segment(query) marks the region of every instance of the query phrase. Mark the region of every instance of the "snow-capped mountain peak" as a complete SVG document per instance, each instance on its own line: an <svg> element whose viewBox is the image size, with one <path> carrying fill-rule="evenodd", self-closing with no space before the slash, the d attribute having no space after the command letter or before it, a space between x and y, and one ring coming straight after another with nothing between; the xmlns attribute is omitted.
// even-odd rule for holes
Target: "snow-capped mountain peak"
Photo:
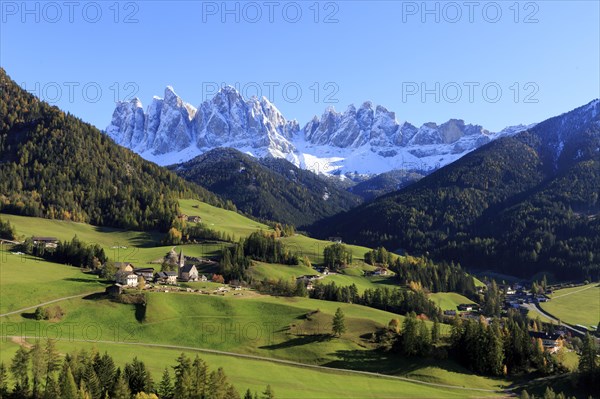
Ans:
<svg viewBox="0 0 600 399"><path fill-rule="evenodd" d="M196 108L182 100L171 86L166 86L163 99L155 96L144 113L140 99L117 103L110 125L105 132L118 143L136 151L146 158L163 165L186 161L197 155L217 147L231 147L258 157L270 156L287 159L300 167L322 173L348 173L374 174L396 169L409 169L432 170L453 161L496 138L516 133L528 127L520 125L507 128L498 133L492 133L478 125L466 124L463 120L453 119L441 124L427 123L418 128L407 122L398 122L395 112L367 100L359 106L349 105L344 112L339 112L332 106L325 109L321 117L315 116L301 128L297 120L287 120L266 97L245 99L233 86L224 86L210 99L205 101Z"/></svg>

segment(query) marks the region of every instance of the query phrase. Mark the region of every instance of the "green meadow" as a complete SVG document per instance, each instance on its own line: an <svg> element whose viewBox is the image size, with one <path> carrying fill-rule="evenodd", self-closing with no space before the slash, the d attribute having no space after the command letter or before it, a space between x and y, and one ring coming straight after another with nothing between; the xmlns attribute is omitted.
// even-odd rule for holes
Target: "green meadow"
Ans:
<svg viewBox="0 0 600 399"><path fill-rule="evenodd" d="M540 304L543 309L561 321L574 325L580 324L589 329L592 326L597 326L600 321L600 286L597 282L583 286L561 289L557 290L550 296L551 300Z"/></svg>
<svg viewBox="0 0 600 399"><path fill-rule="evenodd" d="M462 295L455 293L442 292L440 293L433 293L429 295L429 299L435 303L443 310L457 310L457 306L460 304L472 304L476 303Z"/></svg>

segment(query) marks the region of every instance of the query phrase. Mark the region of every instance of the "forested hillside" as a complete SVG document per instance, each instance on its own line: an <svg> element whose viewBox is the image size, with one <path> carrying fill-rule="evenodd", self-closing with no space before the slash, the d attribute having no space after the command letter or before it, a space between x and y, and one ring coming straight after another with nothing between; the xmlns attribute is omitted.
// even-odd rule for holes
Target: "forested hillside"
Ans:
<svg viewBox="0 0 600 399"><path fill-rule="evenodd" d="M298 168L286 160L269 158L257 159L230 148L219 148L208 152L185 163L172 166L171 169L181 176L208 189L233 202L237 208L258 218L301 226L309 224L315 221L355 207L361 202L360 198L338 187L332 182L323 179L311 172Z"/></svg>
<svg viewBox="0 0 600 399"><path fill-rule="evenodd" d="M550 271L562 279L587 278L600 279L600 204L598 197L600 190L600 108L598 100L568 113L548 120L523 133L494 141L409 187L382 197L348 212L316 223L311 230L321 236L338 235L348 242L373 246L382 244L391 249L401 248L413 253L428 253L439 259L453 260L473 269L491 269L526 277L541 271Z"/></svg>
<svg viewBox="0 0 600 399"><path fill-rule="evenodd" d="M221 205L222 201L215 195L202 188L189 184L171 172L145 160L128 150L117 145L109 138L96 128L36 98L18 86L4 71L0 69L0 184L0 212L87 222L97 225L121 227L136 229L167 229L177 214L177 198L182 197L195 197L215 205Z"/></svg>

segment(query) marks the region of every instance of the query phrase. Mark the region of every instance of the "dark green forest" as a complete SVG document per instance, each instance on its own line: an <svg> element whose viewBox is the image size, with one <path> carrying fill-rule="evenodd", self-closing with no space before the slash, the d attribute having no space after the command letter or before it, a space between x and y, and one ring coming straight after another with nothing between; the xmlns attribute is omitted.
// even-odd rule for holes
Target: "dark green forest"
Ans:
<svg viewBox="0 0 600 399"><path fill-rule="evenodd" d="M300 226L306 225L323 218L353 208L361 202L360 198L340 188L309 171L300 169L286 160L269 158L257 159L230 148L220 148L208 152L185 163L169 167L178 175L211 191L231 201L243 212L263 220L268 220Z"/></svg>
<svg viewBox="0 0 600 399"><path fill-rule="evenodd" d="M21 88L0 68L0 178L0 212L92 223L96 225L120 227L134 229L168 229L177 215L178 197L193 197L220 207L224 204L217 196L204 189L188 183L171 172L145 160L132 152L115 144L111 139L93 126L38 99Z"/></svg>
<svg viewBox="0 0 600 399"><path fill-rule="evenodd" d="M501 138L475 151L404 189L384 196L352 210L318 222L309 229L319 237L342 236L345 242L373 246L383 245L394 250L401 249L413 254L430 256L437 260L454 261L474 270L494 270L522 277L530 277L540 271L551 271L558 279L600 279L600 151L600 113L595 103L541 123L529 130L512 137Z"/></svg>

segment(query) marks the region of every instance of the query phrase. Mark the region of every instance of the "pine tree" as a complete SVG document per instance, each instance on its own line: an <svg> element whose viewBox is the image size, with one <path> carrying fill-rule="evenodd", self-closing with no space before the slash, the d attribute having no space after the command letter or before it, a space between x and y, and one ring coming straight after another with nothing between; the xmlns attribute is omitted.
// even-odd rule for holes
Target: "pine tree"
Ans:
<svg viewBox="0 0 600 399"><path fill-rule="evenodd" d="M131 391L123 375L121 372L117 372L118 376L113 391L112 399L131 399Z"/></svg>
<svg viewBox="0 0 600 399"><path fill-rule="evenodd" d="M165 367L162 378L157 389L157 393L161 399L171 399L173 395L173 387L171 381L169 370Z"/></svg>
<svg viewBox="0 0 600 399"><path fill-rule="evenodd" d="M22 394L27 394L29 391L29 378L28 371L29 353L24 347L20 346L12 360L11 367L11 372L13 376L16 383L15 390Z"/></svg>
<svg viewBox="0 0 600 399"><path fill-rule="evenodd" d="M227 391L227 379L223 369L219 367L217 370L210 373L208 399L225 399Z"/></svg>
<svg viewBox="0 0 600 399"><path fill-rule="evenodd" d="M42 384L45 379L45 376L47 367L45 361L44 351L39 340L36 340L29 353L31 361L32 369L31 367L32 375L32 395L34 399L40 398L42 393Z"/></svg>
<svg viewBox="0 0 600 399"><path fill-rule="evenodd" d="M193 362L191 371L193 392L192 394L196 397L201 397L205 396L207 386L208 382L208 367L206 363L197 355Z"/></svg>
<svg viewBox="0 0 600 399"><path fill-rule="evenodd" d="M69 364L65 362L63 365L63 368L59 377L59 386L61 395L61 399L79 399L79 395L76 383L72 372Z"/></svg>
<svg viewBox="0 0 600 399"><path fill-rule="evenodd" d="M262 397L264 399L274 399L275 397L275 395L272 389L270 384L268 385L267 385Z"/></svg>
<svg viewBox="0 0 600 399"><path fill-rule="evenodd" d="M252 393L249 388L248 388L245 394L243 399L253 399L253 397Z"/></svg>
<svg viewBox="0 0 600 399"><path fill-rule="evenodd" d="M128 384L131 390L132 394L140 392L151 392L153 383L151 376L144 363L135 356L132 362L125 365L124 373L124 377Z"/></svg>
<svg viewBox="0 0 600 399"><path fill-rule="evenodd" d="M191 361L183 352L177 359L177 365L173 367L175 372L174 393L174 397L180 399L190 399L193 391L192 379L191 374L191 370L192 366Z"/></svg>
<svg viewBox="0 0 600 399"><path fill-rule="evenodd" d="M60 355L56 349L56 345L54 340L48 338L44 349L44 353L46 368L46 383L47 385L52 378L53 380L53 374L60 369L61 362L60 359Z"/></svg>
<svg viewBox="0 0 600 399"><path fill-rule="evenodd" d="M51 376L46 380L46 384L43 397L45 399L55 399L60 397L59 385L53 376Z"/></svg>
<svg viewBox="0 0 600 399"><path fill-rule="evenodd" d="M9 393L8 386L8 375L5 364L2 362L0 362L0 399L5 399L7 398Z"/></svg>
<svg viewBox="0 0 600 399"><path fill-rule="evenodd" d="M341 308L337 308L336 312L333 318L332 329L333 334L339 337L340 336L346 331L346 328L344 318L344 314Z"/></svg>
<svg viewBox="0 0 600 399"><path fill-rule="evenodd" d="M110 391L114 383L116 368L112 357L105 352L102 356L98 353L94 356L94 362L93 366L99 381L103 396Z"/></svg>
<svg viewBox="0 0 600 399"><path fill-rule="evenodd" d="M581 381L585 384L592 386L596 384L600 381L600 366L598 362L598 349L594 338L587 332L582 341L581 353L580 356L578 370L581 376Z"/></svg>

